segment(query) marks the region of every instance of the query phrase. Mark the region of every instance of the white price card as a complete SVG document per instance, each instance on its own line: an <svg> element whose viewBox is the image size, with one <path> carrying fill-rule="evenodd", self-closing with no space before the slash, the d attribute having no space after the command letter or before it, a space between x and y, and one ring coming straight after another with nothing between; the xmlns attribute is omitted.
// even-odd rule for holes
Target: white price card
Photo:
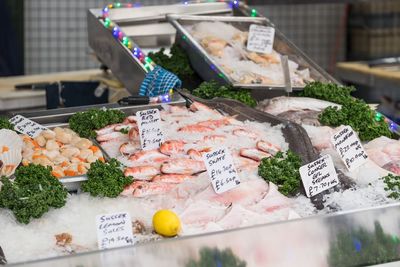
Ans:
<svg viewBox="0 0 400 267"><path fill-rule="evenodd" d="M20 115L16 115L9 120L11 124L13 124L15 130L23 134L25 134L33 138L37 137L42 131L47 130L47 128L25 117Z"/></svg>
<svg viewBox="0 0 400 267"><path fill-rule="evenodd" d="M240 184L240 179L234 165L233 159L230 153L227 148L219 148L207 153L203 154L203 159L205 163L208 174L211 180L212 185L216 193L219 194L227 191L236 187Z"/></svg>
<svg viewBox="0 0 400 267"><path fill-rule="evenodd" d="M264 26L255 24L251 24L249 29L249 33L247 45L247 50L255 52L264 53L270 54L273 50L274 39L275 33L275 29L272 27Z"/></svg>
<svg viewBox="0 0 400 267"><path fill-rule="evenodd" d="M356 169L366 162L368 156L365 151L357 135L350 126L346 126L338 132L331 137L331 141L334 147L339 154L342 160L345 164L349 171Z"/></svg>
<svg viewBox="0 0 400 267"><path fill-rule="evenodd" d="M330 155L326 155L314 161L299 168L301 178L306 192L307 197L311 197L316 195L332 187L337 185L339 182L338 178L332 159Z"/></svg>
<svg viewBox="0 0 400 267"><path fill-rule="evenodd" d="M127 212L118 212L120 213L106 214L96 216L96 223L97 231L98 245L99 249L106 249L118 247L126 246L134 244L134 240L132 230L132 224L130 216Z"/></svg>
<svg viewBox="0 0 400 267"><path fill-rule="evenodd" d="M138 127L139 131L139 135L141 144L141 148L144 150L148 150L157 149L164 141L164 137L163 132L161 128L161 121L160 114L158 109L150 109L136 112L137 122Z"/></svg>

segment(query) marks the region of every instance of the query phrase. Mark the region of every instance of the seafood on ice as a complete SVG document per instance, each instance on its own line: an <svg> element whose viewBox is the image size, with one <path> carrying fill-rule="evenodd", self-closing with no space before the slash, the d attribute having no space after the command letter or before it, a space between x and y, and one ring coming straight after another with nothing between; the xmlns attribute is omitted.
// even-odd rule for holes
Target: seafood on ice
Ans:
<svg viewBox="0 0 400 267"><path fill-rule="evenodd" d="M68 176L85 175L90 167L90 164L98 160L104 161L104 158L100 148L93 144L93 142L88 139L79 137L75 132L68 128L63 128L57 127L52 130L46 130L42 132L34 139L26 135L22 135L23 144L22 155L22 164L27 165L30 163L46 166L51 166L53 175L58 178Z"/></svg>
<svg viewBox="0 0 400 267"><path fill-rule="evenodd" d="M249 84L263 84L273 86L284 86L284 80L283 69L281 63L281 56L278 52L274 50L270 53L258 53L247 50L248 32L240 30L228 23L215 21L216 22L200 22L194 25L187 26L188 30L195 39L217 63L236 83ZM303 69L295 62L289 59L289 67L292 85L295 86L304 86L306 82L311 81L309 69Z"/></svg>
<svg viewBox="0 0 400 267"><path fill-rule="evenodd" d="M267 124L252 122L241 122L232 117L222 115L199 102L194 102L190 108L171 106L161 111L161 125L165 136L165 140L158 149L148 150L141 150L138 134L123 133L118 129L129 123L132 130L138 131L133 118L131 121L106 127L98 131L97 139L105 151L115 157L126 167L124 173L133 177L136 181L126 189L125 195L130 194L136 197L161 194L174 189L179 184L186 181L196 181L199 175L207 171L203 159L203 154L219 147L227 147L230 151L239 170L256 170L261 159L275 154L279 151L284 151L288 149L288 145L285 141L280 128L281 126L271 127Z"/></svg>
<svg viewBox="0 0 400 267"><path fill-rule="evenodd" d="M321 126L318 120L318 116L322 111L328 107L336 107L340 110L341 105L327 101L312 98L304 97L292 97L282 96L268 99L261 101L256 108L265 112L296 123L317 126Z"/></svg>

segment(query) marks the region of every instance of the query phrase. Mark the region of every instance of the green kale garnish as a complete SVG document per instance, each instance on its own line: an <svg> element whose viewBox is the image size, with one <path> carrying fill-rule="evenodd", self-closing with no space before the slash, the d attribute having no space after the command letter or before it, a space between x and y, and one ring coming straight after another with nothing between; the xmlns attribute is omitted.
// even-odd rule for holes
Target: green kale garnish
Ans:
<svg viewBox="0 0 400 267"><path fill-rule="evenodd" d="M391 174L389 174L386 176L381 178L384 182L386 185L384 189L386 191L390 191L390 194L387 196L390 198L395 199L399 199L400 197L400 176L395 176Z"/></svg>
<svg viewBox="0 0 400 267"><path fill-rule="evenodd" d="M357 90L351 86L341 86L336 84L330 83L315 82L311 82L305 86L303 90L299 94L299 96L315 98L340 104L344 104L352 99L351 93Z"/></svg>
<svg viewBox="0 0 400 267"><path fill-rule="evenodd" d="M225 98L237 100L251 107L255 107L257 103L255 99L251 95L250 90L242 89L236 89L232 87L219 85L216 81L211 81L209 82L204 82L197 88L192 91L192 94L198 97L205 99L211 99L216 97L220 97Z"/></svg>
<svg viewBox="0 0 400 267"><path fill-rule="evenodd" d="M154 53L150 52L148 55L156 64L173 73L177 75L181 80L186 76L190 76L194 74L194 72L190 65L190 62L188 57L184 50L177 45L178 44L173 44L170 51L171 56L165 55L165 49L163 48L159 51Z"/></svg>
<svg viewBox="0 0 400 267"><path fill-rule="evenodd" d="M184 266L189 267L208 267L212 266L233 267L246 267L246 262L240 259L234 254L230 248L225 249L220 251L217 247L212 249L207 247L200 248L200 259L197 261L192 259Z"/></svg>
<svg viewBox="0 0 400 267"><path fill-rule="evenodd" d="M124 189L124 187L132 183L132 176L125 177L120 167L120 163L115 159L111 159L107 164L98 160L91 164L90 168L87 173L88 180L82 183L81 187L84 192L88 192L93 196L105 197L114 198L118 196Z"/></svg>
<svg viewBox="0 0 400 267"><path fill-rule="evenodd" d="M0 193L0 207L10 209L14 214L17 221L21 223L28 224L32 218L40 218L44 213L48 212L51 207L56 208L60 208L65 205L68 192L64 187L61 182L56 179L51 173L51 167L47 167L31 164L27 166L22 166L17 169L15 173L15 179L12 183L8 178L4 177L1 178L2 185Z"/></svg>
<svg viewBox="0 0 400 267"><path fill-rule="evenodd" d="M273 183L278 186L278 191L287 197L289 195L293 196L299 191L301 183L301 179L299 169L301 166L301 160L299 156L295 153L289 150L285 153L283 152L279 152L274 156L267 158L263 158L258 168L258 174L264 179Z"/></svg>
<svg viewBox="0 0 400 267"><path fill-rule="evenodd" d="M8 119L4 117L0 117L0 129L5 129L14 130L14 128L13 124L10 123Z"/></svg>
<svg viewBox="0 0 400 267"><path fill-rule="evenodd" d="M335 127L342 125L347 125L352 126L353 130L357 132L361 141L368 141L372 140L381 136L385 136L390 138L394 137L388 126L383 120L379 121L375 121L375 112L362 100L357 99L353 99L347 103L343 104L340 110L335 107L329 107L324 110L319 116L319 120L321 124L330 126Z"/></svg>
<svg viewBox="0 0 400 267"><path fill-rule="evenodd" d="M69 120L69 125L72 130L79 134L80 137L89 138L95 138L96 134L95 130L102 128L110 124L119 123L123 121L126 116L122 111L118 110L114 110L106 109L108 110L96 109L92 109L84 112L79 112L71 116Z"/></svg>
<svg viewBox="0 0 400 267"><path fill-rule="evenodd" d="M122 128L121 127L120 132L124 134L128 134L129 133L129 129L127 128Z"/></svg>
<svg viewBox="0 0 400 267"><path fill-rule="evenodd" d="M342 86L330 83L325 84L320 82L312 82L305 86L304 90L298 94L301 96L314 98L334 102L342 105L341 109L334 107L327 107L319 116L319 120L321 124L333 127L337 127L341 125L350 125L359 135L361 141L369 141L381 136L392 138L393 136L387 124L383 120L379 121L375 121L375 112L362 100L352 97L351 94L356 88L349 86Z"/></svg>

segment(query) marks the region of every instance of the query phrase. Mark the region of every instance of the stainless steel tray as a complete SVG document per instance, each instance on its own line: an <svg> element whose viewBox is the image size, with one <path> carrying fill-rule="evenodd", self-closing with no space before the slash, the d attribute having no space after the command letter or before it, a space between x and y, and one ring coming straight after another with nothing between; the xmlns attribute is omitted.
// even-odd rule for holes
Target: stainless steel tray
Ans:
<svg viewBox="0 0 400 267"><path fill-rule="evenodd" d="M210 15L226 15L230 16L237 15L245 16L250 14L249 8L245 4L240 4L234 8L231 7L229 1L194 3L184 3L172 5L162 5L142 7L138 7L133 4L125 4L131 7L108 8L108 17L112 22L116 26L132 41L132 48L137 47L144 52L158 49L162 47L170 47L173 43L176 30L166 21L165 15L169 13L181 14ZM126 87L128 91L134 95L138 93L140 85L148 71L143 64L134 56L132 51L126 47L119 41L113 37L112 28L105 28L103 20L103 9L90 9L87 13L88 35L90 48L92 48L101 62L111 69L114 74Z"/></svg>
<svg viewBox="0 0 400 267"><path fill-rule="evenodd" d="M215 98L211 100L206 100L195 97L187 93L182 94L188 99L198 101L220 112L231 116L236 115L238 120L242 121L247 120L270 123L272 126L282 124L283 126L282 132L286 141L289 145L290 149L300 155L303 164L308 163L318 158L318 155L314 149L310 140L305 130L300 125L251 108L238 101L221 98ZM53 115L45 115L33 117L27 116L31 119L44 125L53 127L58 126L67 126L65 124L74 113L82 110L81 108L87 109L87 107L79 107L76 111L67 113L61 113ZM66 187L72 191L79 191L80 183L86 180L86 176L80 176L78 177L66 177L61 180ZM138 111L153 108L162 109L162 104L154 104L150 105L135 106L121 107L116 107L111 109L118 109L129 115L136 113ZM316 207L320 209L324 208L323 201L323 195L329 192L325 192L310 199ZM343 175L339 175L342 188L349 188L353 184ZM188 104L184 101L178 101L170 104L182 106ZM103 154L106 159L110 158L108 155L95 140L91 140L102 149ZM304 190L301 186L301 192L305 194Z"/></svg>
<svg viewBox="0 0 400 267"><path fill-rule="evenodd" d="M223 84L228 84L238 88L259 89L285 89L284 85L280 86L260 84L241 84L235 81L221 68L218 65L199 43L194 38L184 27L204 21L217 21L229 23L241 30L248 30L251 24L259 24L275 27L275 34L274 49L281 54L286 55L295 62L302 68L309 68L311 77L315 80L325 82L331 82L338 83L336 80L315 63L281 33L275 26L275 25L266 18L256 17L234 17L212 16L193 16L172 14L167 16L168 21L177 29L176 42L186 50L193 67L200 76L206 81L215 80ZM301 90L303 87L293 87L294 90Z"/></svg>

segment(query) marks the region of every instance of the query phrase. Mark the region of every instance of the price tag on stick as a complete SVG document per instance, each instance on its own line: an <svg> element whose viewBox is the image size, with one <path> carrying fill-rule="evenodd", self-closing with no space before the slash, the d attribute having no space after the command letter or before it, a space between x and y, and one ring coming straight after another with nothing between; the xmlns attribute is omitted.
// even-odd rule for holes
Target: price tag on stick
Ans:
<svg viewBox="0 0 400 267"><path fill-rule="evenodd" d="M127 212L120 212L118 213L99 215L96 218L98 245L99 249L106 249L125 246L134 244L134 240L132 230L132 224L130 216Z"/></svg>
<svg viewBox="0 0 400 267"><path fill-rule="evenodd" d="M162 131L160 122L161 122L160 114L158 109L149 109L145 110L136 112L137 123L139 130L139 136L141 144L141 148L144 150L148 150L157 149L164 141L164 136Z"/></svg>
<svg viewBox="0 0 400 267"><path fill-rule="evenodd" d="M366 162L368 156L365 151L359 139L356 134L350 126L346 126L337 133L332 136L331 141L336 150L339 154L342 160L345 164L349 171L356 169Z"/></svg>
<svg viewBox="0 0 400 267"><path fill-rule="evenodd" d="M240 184L240 179L235 168L233 160L227 148L219 148L203 155L203 159L205 163L208 174L211 180L212 185L216 193L219 194L234 188Z"/></svg>
<svg viewBox="0 0 400 267"><path fill-rule="evenodd" d="M314 161L299 168L301 178L306 192L307 197L311 197L320 193L338 184L339 182L337 174L335 170L334 165L332 159L330 155L326 155Z"/></svg>
<svg viewBox="0 0 400 267"><path fill-rule="evenodd" d="M252 24L249 29L249 33L247 45L247 50L260 53L265 53L269 54L273 51L274 37L275 33L275 29L272 27L264 26L262 25Z"/></svg>
<svg viewBox="0 0 400 267"><path fill-rule="evenodd" d="M13 124L15 130L23 134L25 134L33 138L37 137L42 131L47 130L47 128L25 117L20 115L16 115L9 120L11 124Z"/></svg>

